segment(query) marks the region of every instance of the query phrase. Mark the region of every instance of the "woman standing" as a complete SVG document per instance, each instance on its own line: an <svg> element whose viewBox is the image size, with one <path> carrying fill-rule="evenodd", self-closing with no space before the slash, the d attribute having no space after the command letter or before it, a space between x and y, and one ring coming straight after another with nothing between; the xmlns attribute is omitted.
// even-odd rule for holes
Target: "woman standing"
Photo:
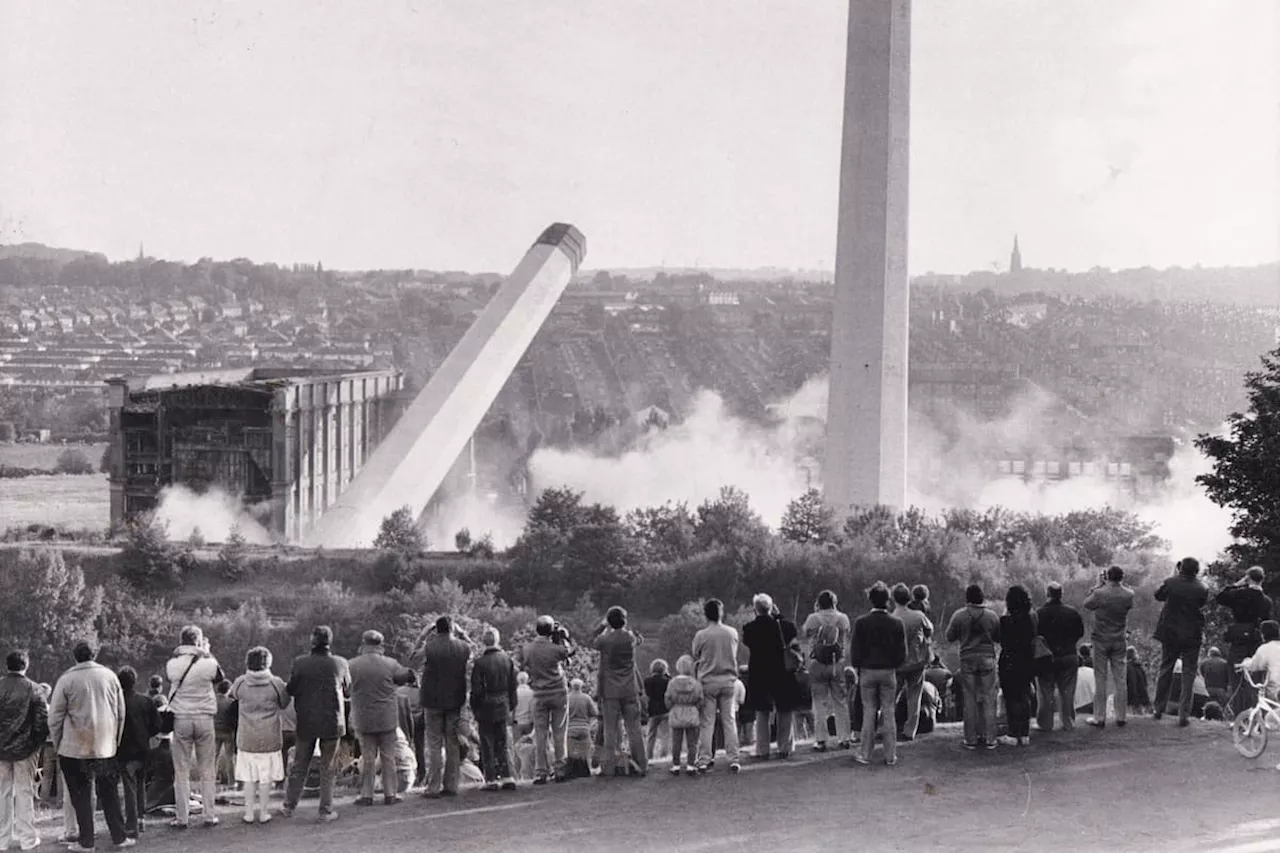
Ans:
<svg viewBox="0 0 1280 853"><path fill-rule="evenodd" d="M235 779L244 784L244 823L253 823L256 817L257 823L266 823L271 819L268 807L269 796L274 784L284 780L282 709L291 702L285 682L270 672L272 655L265 647L254 647L246 654L246 673L238 678L229 690L229 696L238 706L238 724L236 732Z"/></svg>
<svg viewBox="0 0 1280 853"><path fill-rule="evenodd" d="M1029 594L1023 585L1012 585L1006 595L1006 614L1000 618L1000 636L1001 646L998 664L998 675L1005 703L1009 734L998 739L1000 744L1022 746L1030 743L1031 687L1034 671L1035 639L1038 629Z"/></svg>
<svg viewBox="0 0 1280 853"><path fill-rule="evenodd" d="M800 689L795 676L795 662L800 660L798 648L798 630L794 623L782 617L769 595L761 593L752 598L756 618L742 628L742 642L750 652L745 704L755 713L755 749L757 758L766 759L770 756L771 734L771 721L776 729L777 757L784 759L790 756L794 746L793 714L801 705ZM792 664L788 665L788 656L792 656Z"/></svg>

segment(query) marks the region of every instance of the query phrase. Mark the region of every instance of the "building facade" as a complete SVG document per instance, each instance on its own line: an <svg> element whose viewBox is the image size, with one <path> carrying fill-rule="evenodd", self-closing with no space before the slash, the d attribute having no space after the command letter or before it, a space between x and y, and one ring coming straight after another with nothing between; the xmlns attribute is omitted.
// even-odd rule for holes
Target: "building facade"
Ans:
<svg viewBox="0 0 1280 853"><path fill-rule="evenodd" d="M157 507L163 489L181 484L198 493L217 488L236 496L282 540L297 543L353 479L405 406L402 373L391 369L336 374L283 369L257 368L108 380L110 423L110 512L113 525Z"/></svg>

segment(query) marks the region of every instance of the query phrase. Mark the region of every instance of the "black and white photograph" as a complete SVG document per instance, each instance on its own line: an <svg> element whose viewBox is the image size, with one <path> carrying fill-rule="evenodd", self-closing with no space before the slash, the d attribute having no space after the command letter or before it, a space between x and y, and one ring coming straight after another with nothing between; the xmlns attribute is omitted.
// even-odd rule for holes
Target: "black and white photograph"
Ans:
<svg viewBox="0 0 1280 853"><path fill-rule="evenodd" d="M0 0L0 700L0 851L662 853L882 851L1280 853L1280 664L1280 3L1275 0L293 0Z"/></svg>

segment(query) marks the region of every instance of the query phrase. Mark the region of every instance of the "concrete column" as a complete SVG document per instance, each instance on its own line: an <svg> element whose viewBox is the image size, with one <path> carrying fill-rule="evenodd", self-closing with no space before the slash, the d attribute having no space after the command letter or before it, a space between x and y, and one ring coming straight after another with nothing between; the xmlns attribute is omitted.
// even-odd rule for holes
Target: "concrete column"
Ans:
<svg viewBox="0 0 1280 853"><path fill-rule="evenodd" d="M121 425L121 411L127 400L127 386L121 382L111 382L108 388L110 459L109 482L109 518L112 525L123 523L125 514L125 490L127 475L124 438Z"/></svg>
<svg viewBox="0 0 1280 853"><path fill-rule="evenodd" d="M885 505L901 509L906 499L908 308L907 250L910 24L911 0L850 0L830 372L826 457L823 472L826 501L842 514L854 506Z"/></svg>
<svg viewBox="0 0 1280 853"><path fill-rule="evenodd" d="M336 386L326 383L325 390L326 397L325 420L326 442L325 503L326 510L335 504L339 495L338 480L338 463L340 443L339 416Z"/></svg>
<svg viewBox="0 0 1280 853"><path fill-rule="evenodd" d="M309 529L315 522L315 459L316 441L314 421L314 414L309 387L300 388L301 408L299 413L298 436L300 447L300 460L301 464L298 478L299 488L299 506L302 527Z"/></svg>

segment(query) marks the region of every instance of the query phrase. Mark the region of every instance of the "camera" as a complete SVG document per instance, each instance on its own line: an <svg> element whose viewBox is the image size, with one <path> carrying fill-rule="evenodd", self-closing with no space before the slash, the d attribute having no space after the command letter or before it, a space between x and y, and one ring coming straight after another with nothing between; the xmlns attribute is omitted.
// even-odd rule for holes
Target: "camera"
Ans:
<svg viewBox="0 0 1280 853"><path fill-rule="evenodd" d="M550 638L552 642L558 645L567 645L570 638L570 632L559 621L553 622Z"/></svg>

